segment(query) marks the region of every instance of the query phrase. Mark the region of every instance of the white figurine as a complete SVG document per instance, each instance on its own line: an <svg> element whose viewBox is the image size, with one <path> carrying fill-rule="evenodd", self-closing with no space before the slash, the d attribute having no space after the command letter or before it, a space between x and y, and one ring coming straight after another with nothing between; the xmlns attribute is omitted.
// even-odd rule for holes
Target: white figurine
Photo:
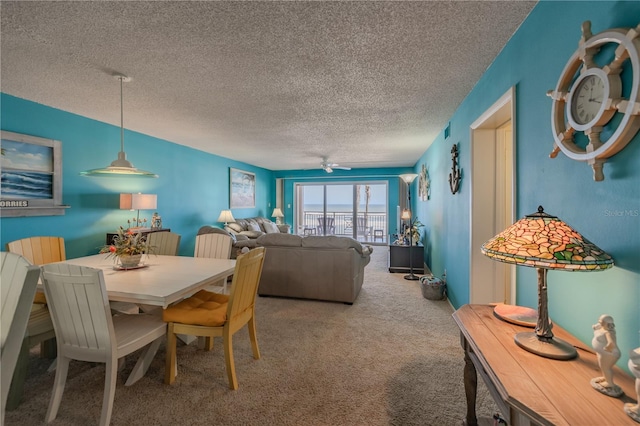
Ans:
<svg viewBox="0 0 640 426"><path fill-rule="evenodd" d="M603 394L617 398L623 394L623 390L618 386L614 384L613 367L621 356L619 348L617 347L616 338L615 325L612 317L608 315L601 315L597 324L593 325L594 333L592 341L592 346L597 354L597 358L603 377L598 377L591 380L591 386Z"/></svg>
<svg viewBox="0 0 640 426"><path fill-rule="evenodd" d="M634 350L630 351L630 358L628 364L630 370L636 378L635 382L636 400L636 404L630 403L624 404L624 411L634 420L640 424L640 347Z"/></svg>

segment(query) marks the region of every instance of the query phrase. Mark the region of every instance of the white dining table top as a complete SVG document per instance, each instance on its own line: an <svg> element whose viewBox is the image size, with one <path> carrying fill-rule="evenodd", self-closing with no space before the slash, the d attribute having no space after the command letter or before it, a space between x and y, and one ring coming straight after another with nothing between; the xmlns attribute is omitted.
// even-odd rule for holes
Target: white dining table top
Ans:
<svg viewBox="0 0 640 426"><path fill-rule="evenodd" d="M86 266L102 270L109 300L153 305L165 307L190 295L233 274L236 261L227 259L200 258L181 256L152 255L143 257L144 267L136 269L118 270L113 258L106 258L105 254L95 255L66 260L62 263Z"/></svg>

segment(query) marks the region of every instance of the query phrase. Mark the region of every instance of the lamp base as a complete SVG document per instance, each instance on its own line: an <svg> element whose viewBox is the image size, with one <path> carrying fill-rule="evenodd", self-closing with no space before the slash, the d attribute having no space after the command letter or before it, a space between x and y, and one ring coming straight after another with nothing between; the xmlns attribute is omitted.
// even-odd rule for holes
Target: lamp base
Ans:
<svg viewBox="0 0 640 426"><path fill-rule="evenodd" d="M409 274L404 276L404 279L407 280L419 280L420 278L420 277L415 275L412 273Z"/></svg>
<svg viewBox="0 0 640 426"><path fill-rule="evenodd" d="M535 332L522 332L516 334L514 338L517 345L526 350L537 355L548 358L560 360L569 360L577 357L578 355L576 349L568 343L560 339L554 337L547 341L538 338Z"/></svg>

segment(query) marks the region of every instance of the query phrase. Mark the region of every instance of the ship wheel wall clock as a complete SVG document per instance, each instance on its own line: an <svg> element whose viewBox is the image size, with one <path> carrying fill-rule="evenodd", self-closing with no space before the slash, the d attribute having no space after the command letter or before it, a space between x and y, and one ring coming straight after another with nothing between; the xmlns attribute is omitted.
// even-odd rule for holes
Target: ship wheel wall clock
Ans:
<svg viewBox="0 0 640 426"><path fill-rule="evenodd" d="M606 159L621 151L640 129L640 23L634 28L614 28L592 35L590 20L582 24L582 34L578 48L568 61L554 90L547 92L553 103L551 117L555 145L550 157L555 158L560 150L571 159L588 163L593 169L594 180L600 181L604 180L603 165ZM603 60L599 52L614 49L609 64L597 64ZM622 72L631 73L621 79Z"/></svg>

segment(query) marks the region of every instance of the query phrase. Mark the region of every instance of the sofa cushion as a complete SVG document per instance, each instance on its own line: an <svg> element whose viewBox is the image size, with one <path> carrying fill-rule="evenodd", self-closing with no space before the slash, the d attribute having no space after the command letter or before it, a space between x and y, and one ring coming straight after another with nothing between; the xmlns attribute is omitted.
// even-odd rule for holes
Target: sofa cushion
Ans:
<svg viewBox="0 0 640 426"><path fill-rule="evenodd" d="M272 233L268 234L265 234L259 237L257 241L258 245L265 246L273 246L296 247L300 247L303 238L297 235L281 233Z"/></svg>
<svg viewBox="0 0 640 426"><path fill-rule="evenodd" d="M267 234L274 233L280 233L280 230L276 224L272 222L263 222L262 225L264 229Z"/></svg>
<svg viewBox="0 0 640 426"><path fill-rule="evenodd" d="M243 235L254 239L264 235L264 232L260 231L256 231L251 230L247 231L243 231L238 234Z"/></svg>
<svg viewBox="0 0 640 426"><path fill-rule="evenodd" d="M313 248L323 248L344 249L353 248L362 255L363 251L362 245L354 239L349 237L329 236L307 236L302 239L302 247Z"/></svg>

